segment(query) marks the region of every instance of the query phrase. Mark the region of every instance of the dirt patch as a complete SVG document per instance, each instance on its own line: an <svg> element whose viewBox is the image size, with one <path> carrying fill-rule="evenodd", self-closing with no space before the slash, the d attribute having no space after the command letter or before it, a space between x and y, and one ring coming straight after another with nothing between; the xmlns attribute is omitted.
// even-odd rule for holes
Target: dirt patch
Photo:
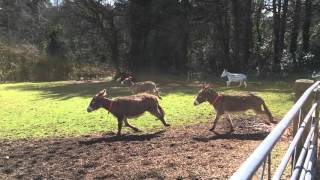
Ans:
<svg viewBox="0 0 320 180"><path fill-rule="evenodd" d="M0 147L0 179L42 179L46 178L51 179L77 179L81 178L92 179L197 179L226 179L231 176L240 165L266 136L273 127L260 122L240 118L234 122L236 128L234 133L228 134L228 124L222 122L218 128L219 135L207 130L212 126L208 123L182 128L170 129L154 132L144 132L140 134L126 134L121 137L117 137L112 133L73 138L41 140L35 141L27 140L23 140L11 142L7 141L1 142Z"/></svg>

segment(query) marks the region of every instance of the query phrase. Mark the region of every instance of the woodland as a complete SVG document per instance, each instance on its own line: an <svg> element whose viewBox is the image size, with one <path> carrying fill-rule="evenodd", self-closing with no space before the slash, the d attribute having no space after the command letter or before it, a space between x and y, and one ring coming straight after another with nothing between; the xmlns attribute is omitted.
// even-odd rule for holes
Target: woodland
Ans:
<svg viewBox="0 0 320 180"><path fill-rule="evenodd" d="M177 75L185 75L189 72L199 72L207 74L219 75L224 68L230 71L256 75L260 77L276 77L280 74L294 74L299 73L310 74L314 71L320 71L320 0L314 0L143 0L0 0L0 81L46 81L76 79L81 77L96 78L110 75L115 77L119 74L126 72L134 74L144 72L161 73Z"/></svg>

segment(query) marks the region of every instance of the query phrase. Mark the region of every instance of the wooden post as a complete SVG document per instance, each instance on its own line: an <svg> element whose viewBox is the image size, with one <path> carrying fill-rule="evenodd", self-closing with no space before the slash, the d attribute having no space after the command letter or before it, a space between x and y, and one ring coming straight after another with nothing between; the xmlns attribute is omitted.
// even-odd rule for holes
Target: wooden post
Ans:
<svg viewBox="0 0 320 180"><path fill-rule="evenodd" d="M293 137L294 137L300 125L308 111L309 111L313 101L314 96L312 95L310 95L308 99L302 107L299 114L293 121ZM305 91L306 90L314 83L314 80L304 79L299 79L295 81L295 102L298 100ZM311 119L307 125L306 126L303 135L296 148L296 150L293 156L292 165L292 169L294 169L294 167L299 156L306 138L310 129L311 121Z"/></svg>

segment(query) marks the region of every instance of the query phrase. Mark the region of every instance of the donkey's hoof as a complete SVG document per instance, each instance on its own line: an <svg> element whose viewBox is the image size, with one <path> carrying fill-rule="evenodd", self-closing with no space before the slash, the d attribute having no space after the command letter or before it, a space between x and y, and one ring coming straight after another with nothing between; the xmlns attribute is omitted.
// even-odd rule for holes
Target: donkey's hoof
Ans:
<svg viewBox="0 0 320 180"><path fill-rule="evenodd" d="M168 124L165 124L166 127L170 127L172 125Z"/></svg>
<svg viewBox="0 0 320 180"><path fill-rule="evenodd" d="M143 132L139 129L137 128L132 130L135 132Z"/></svg>

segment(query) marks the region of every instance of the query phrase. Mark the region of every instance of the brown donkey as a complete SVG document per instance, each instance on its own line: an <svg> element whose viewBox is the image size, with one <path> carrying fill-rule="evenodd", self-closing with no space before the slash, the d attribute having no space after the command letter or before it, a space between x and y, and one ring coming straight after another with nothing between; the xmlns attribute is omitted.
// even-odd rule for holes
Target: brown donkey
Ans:
<svg viewBox="0 0 320 180"><path fill-rule="evenodd" d="M141 115L147 111L159 119L160 119L164 126L171 126L167 124L164 118L164 112L159 104L156 96L149 94L140 94L122 97L114 99L110 99L106 98L107 94L106 90L104 89L94 96L91 101L87 109L87 112L91 112L100 108L104 108L116 117L118 121L118 131L117 135L121 135L121 131L123 123L128 127L135 131L139 131L139 129L130 125L126 119L131 118L137 117Z"/></svg>
<svg viewBox="0 0 320 180"><path fill-rule="evenodd" d="M244 111L251 109L255 111L258 114L265 114L268 116L269 122L265 122L267 123L274 122L272 116L263 99L251 93L246 93L235 95L220 95L207 85L204 85L200 91L199 92L196 99L195 98L194 104L195 106L200 104L206 101L210 103L214 108L216 112L216 116L214 122L214 123L210 131L214 131L215 127L219 120L220 116L224 114L224 113ZM229 114L227 119L229 123L231 126L231 132L234 131L233 124ZM265 110L262 110L262 106L263 108Z"/></svg>

